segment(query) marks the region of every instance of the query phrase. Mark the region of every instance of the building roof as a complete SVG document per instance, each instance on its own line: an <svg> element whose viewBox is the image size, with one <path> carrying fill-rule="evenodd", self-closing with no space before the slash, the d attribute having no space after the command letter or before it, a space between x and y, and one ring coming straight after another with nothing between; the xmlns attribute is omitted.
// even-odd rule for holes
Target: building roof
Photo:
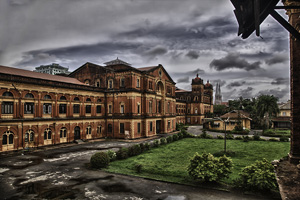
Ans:
<svg viewBox="0 0 300 200"><path fill-rule="evenodd" d="M291 117L289 116L281 116L279 117L275 117L271 119L271 121L276 122L290 122L291 121Z"/></svg>
<svg viewBox="0 0 300 200"><path fill-rule="evenodd" d="M177 89L176 88L175 93L186 92L191 92L186 90L181 89Z"/></svg>
<svg viewBox="0 0 300 200"><path fill-rule="evenodd" d="M151 66L149 67L148 67L136 68L141 71L150 71L158 67L159 66Z"/></svg>
<svg viewBox="0 0 300 200"><path fill-rule="evenodd" d="M72 84L85 85L85 84L74 78L58 76L59 75L54 75L43 73L35 72L27 70L9 67L0 65L0 73L3 74L7 74L17 76L27 77L37 79L41 79L46 80L59 82L68 83Z"/></svg>
<svg viewBox="0 0 300 200"><path fill-rule="evenodd" d="M279 109L282 110L290 110L291 108L291 102L292 101L288 100L287 103L285 103L279 106Z"/></svg>
<svg viewBox="0 0 300 200"><path fill-rule="evenodd" d="M225 119L237 119L239 114L240 114L240 118L243 119L248 119L253 120L250 118L250 114L242 110L234 110L232 111L227 113L221 116L220 118Z"/></svg>
<svg viewBox="0 0 300 200"><path fill-rule="evenodd" d="M120 65L120 64L128 66L130 66L132 65L128 63L119 59L118 60L118 56L117 59L107 62L103 63L107 66L116 65Z"/></svg>

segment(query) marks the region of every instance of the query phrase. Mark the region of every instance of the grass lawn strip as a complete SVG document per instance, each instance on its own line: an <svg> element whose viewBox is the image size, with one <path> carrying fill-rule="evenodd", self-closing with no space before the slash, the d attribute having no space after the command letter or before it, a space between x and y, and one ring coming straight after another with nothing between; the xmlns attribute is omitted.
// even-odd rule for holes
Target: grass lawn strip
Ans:
<svg viewBox="0 0 300 200"><path fill-rule="evenodd" d="M111 172L131 175L164 181L194 185L195 181L190 178L186 170L190 159L194 154L196 152L201 153L205 152L214 154L215 153L223 150L224 146L224 141L215 139L186 138L186 139L181 140L152 149L140 155L129 158L125 160L120 160L112 162L106 171ZM227 140L227 149L236 152L235 156L232 158L234 166L232 173L229 178L224 180L224 183L231 184L238 176L238 175L244 167L252 164L257 160L264 158L270 161L286 156L289 151L290 146L288 142L251 141L250 142L246 142L235 140ZM135 168L137 164L142 164L142 171L138 174Z"/></svg>

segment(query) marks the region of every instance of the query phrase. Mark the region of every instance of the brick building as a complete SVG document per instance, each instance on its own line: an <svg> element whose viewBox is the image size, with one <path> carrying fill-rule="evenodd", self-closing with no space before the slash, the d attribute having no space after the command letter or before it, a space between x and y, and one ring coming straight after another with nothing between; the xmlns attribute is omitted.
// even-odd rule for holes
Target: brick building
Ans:
<svg viewBox="0 0 300 200"><path fill-rule="evenodd" d="M209 94L212 94L212 87L209 83L203 86L203 80L198 77L194 79L192 85L193 91L188 94L191 99L176 101L175 88L175 83L162 65L142 68L135 68L123 61L116 59L102 66L91 63L86 63L66 77L38 73L20 69L0 66L0 78L1 82L0 93L1 108L0 115L0 151L12 150L71 142L78 139L113 138L125 138L132 139L151 136L161 133L169 133L175 131L177 121L184 122L188 119L194 124L200 124L205 111L212 111L212 95L209 99ZM182 116L184 120L180 121Z"/></svg>

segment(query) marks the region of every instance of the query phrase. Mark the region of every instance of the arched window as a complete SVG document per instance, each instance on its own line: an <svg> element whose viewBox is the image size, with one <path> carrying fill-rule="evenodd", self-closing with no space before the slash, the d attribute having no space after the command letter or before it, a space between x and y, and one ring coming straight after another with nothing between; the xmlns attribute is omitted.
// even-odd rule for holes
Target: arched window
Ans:
<svg viewBox="0 0 300 200"><path fill-rule="evenodd" d="M112 131L112 124L108 124L108 132L111 133Z"/></svg>
<svg viewBox="0 0 300 200"><path fill-rule="evenodd" d="M9 131L5 131L7 132L4 132L2 142L3 145L12 144L14 143L14 136L13 132Z"/></svg>
<svg viewBox="0 0 300 200"><path fill-rule="evenodd" d="M87 97L86 102L91 102L91 100L92 99L88 98Z"/></svg>
<svg viewBox="0 0 300 200"><path fill-rule="evenodd" d="M65 96L61 96L60 99L61 100L67 100Z"/></svg>
<svg viewBox="0 0 300 200"><path fill-rule="evenodd" d="M52 136L52 132L50 128L46 128L48 129L45 129L44 134L44 140L50 140Z"/></svg>
<svg viewBox="0 0 300 200"><path fill-rule="evenodd" d="M195 112L196 115L198 113L198 109L196 107Z"/></svg>
<svg viewBox="0 0 300 200"><path fill-rule="evenodd" d="M60 138L66 138L67 134L67 129L64 127L63 126L60 130Z"/></svg>
<svg viewBox="0 0 300 200"><path fill-rule="evenodd" d="M25 98L34 98L33 94L29 93L28 92L25 96Z"/></svg>
<svg viewBox="0 0 300 200"><path fill-rule="evenodd" d="M91 134L91 126L89 125L86 129L86 134L89 135Z"/></svg>
<svg viewBox="0 0 300 200"><path fill-rule="evenodd" d="M51 100L51 96L49 95L45 95L44 98L44 100Z"/></svg>
<svg viewBox="0 0 300 200"><path fill-rule="evenodd" d="M77 96L76 98L75 96L74 101L80 101L80 100Z"/></svg>
<svg viewBox="0 0 300 200"><path fill-rule="evenodd" d="M9 137L9 144L13 144L14 142L13 143L14 139L14 135L12 134L10 134Z"/></svg>
<svg viewBox="0 0 300 200"><path fill-rule="evenodd" d="M98 103L102 102L102 99L100 97L97 101Z"/></svg>
<svg viewBox="0 0 300 200"><path fill-rule="evenodd" d="M5 135L7 134L3 135L2 143L3 145L7 145L7 135Z"/></svg>
<svg viewBox="0 0 300 200"><path fill-rule="evenodd" d="M125 87L125 78L123 76L120 80L120 87Z"/></svg>
<svg viewBox="0 0 300 200"><path fill-rule="evenodd" d="M102 126L100 124L97 128L97 134L101 134L102 130Z"/></svg>
<svg viewBox="0 0 300 200"><path fill-rule="evenodd" d="M25 142L26 144L29 140L29 134L27 133L25 133L25 140L24 138Z"/></svg>
<svg viewBox="0 0 300 200"><path fill-rule="evenodd" d="M2 96L5 97L13 97L13 94L10 92L4 92Z"/></svg>

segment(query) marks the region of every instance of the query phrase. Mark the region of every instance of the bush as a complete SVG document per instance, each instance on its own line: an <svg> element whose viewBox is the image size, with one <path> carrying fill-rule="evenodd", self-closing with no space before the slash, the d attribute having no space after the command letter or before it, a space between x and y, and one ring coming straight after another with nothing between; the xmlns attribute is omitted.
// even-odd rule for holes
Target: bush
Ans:
<svg viewBox="0 0 300 200"><path fill-rule="evenodd" d="M168 143L174 142L173 141L173 137L171 136L169 136L166 138L167 142Z"/></svg>
<svg viewBox="0 0 300 200"><path fill-rule="evenodd" d="M277 188L277 184L274 171L274 167L270 162L265 159L261 160L263 161L257 161L253 164L249 166L245 167L239 175L239 178L235 181L238 187L239 187L243 188L247 190L258 191L268 191L272 189L276 189Z"/></svg>
<svg viewBox="0 0 300 200"><path fill-rule="evenodd" d="M289 138L284 136L282 136L281 138L280 136L280 141L283 142L289 142Z"/></svg>
<svg viewBox="0 0 300 200"><path fill-rule="evenodd" d="M183 135L180 131L178 134L178 138L181 139L183 138Z"/></svg>
<svg viewBox="0 0 300 200"><path fill-rule="evenodd" d="M190 163L187 170L189 175L195 179L195 180L206 181L206 182L217 181L223 178L228 178L229 174L231 173L232 165L232 161L229 157L223 156L219 158L215 158L212 154L208 153L204 153L200 155L196 152L192 159L191 157Z"/></svg>
<svg viewBox="0 0 300 200"><path fill-rule="evenodd" d="M243 131L243 127L241 123L239 124L234 127L234 131Z"/></svg>
<svg viewBox="0 0 300 200"><path fill-rule="evenodd" d="M114 151L110 150L108 150L107 153L108 157L109 155L110 161L112 161L116 160L116 153Z"/></svg>
<svg viewBox="0 0 300 200"><path fill-rule="evenodd" d="M205 130L203 128L202 134L200 134L200 138L207 138L208 135L207 134Z"/></svg>
<svg viewBox="0 0 300 200"><path fill-rule="evenodd" d="M98 152L96 153L91 157L90 162L92 168L101 169L101 168L105 168L109 165L110 159L107 153L105 152Z"/></svg>
<svg viewBox="0 0 300 200"><path fill-rule="evenodd" d="M134 167L137 173L141 173L143 166L142 164L135 164Z"/></svg>
<svg viewBox="0 0 300 200"><path fill-rule="evenodd" d="M165 138L161 138L160 140L160 144L163 145L167 143L166 139Z"/></svg>
<svg viewBox="0 0 300 200"><path fill-rule="evenodd" d="M220 135L217 135L217 139L224 139L224 136Z"/></svg>
<svg viewBox="0 0 300 200"><path fill-rule="evenodd" d="M145 149L145 144L144 143L140 143L139 145L142 153L143 152L147 149Z"/></svg>
<svg viewBox="0 0 300 200"><path fill-rule="evenodd" d="M173 136L173 141L177 141L178 140L178 136L179 135L175 134Z"/></svg>
<svg viewBox="0 0 300 200"><path fill-rule="evenodd" d="M252 139L248 136L243 136L242 139L243 137L243 142L247 142Z"/></svg>
<svg viewBox="0 0 300 200"><path fill-rule="evenodd" d="M181 133L183 134L183 138L191 138L195 137L195 136L189 133L185 130L182 130Z"/></svg>
<svg viewBox="0 0 300 200"><path fill-rule="evenodd" d="M278 142L279 140L275 138L271 138L267 141L274 141Z"/></svg>
<svg viewBox="0 0 300 200"><path fill-rule="evenodd" d="M243 137L239 136L238 136L233 139L237 140L243 140Z"/></svg>
<svg viewBox="0 0 300 200"><path fill-rule="evenodd" d="M119 160L128 158L128 149L126 148L121 147L123 148L119 149L116 153L117 157L118 160L119 158Z"/></svg>
<svg viewBox="0 0 300 200"><path fill-rule="evenodd" d="M160 141L158 140L154 140L153 145L153 147L158 147L160 145Z"/></svg>
<svg viewBox="0 0 300 200"><path fill-rule="evenodd" d="M234 136L231 134L227 134L226 137L226 139L234 139Z"/></svg>
<svg viewBox="0 0 300 200"><path fill-rule="evenodd" d="M135 144L137 145L130 146L128 149L128 156L131 156L129 157L134 156L141 154L141 149L139 144Z"/></svg>
<svg viewBox="0 0 300 200"><path fill-rule="evenodd" d="M148 142L147 141L144 145L144 149L146 150L150 150L150 146Z"/></svg>
<svg viewBox="0 0 300 200"><path fill-rule="evenodd" d="M253 140L258 141L260 140L260 136L256 134L253 135Z"/></svg>

